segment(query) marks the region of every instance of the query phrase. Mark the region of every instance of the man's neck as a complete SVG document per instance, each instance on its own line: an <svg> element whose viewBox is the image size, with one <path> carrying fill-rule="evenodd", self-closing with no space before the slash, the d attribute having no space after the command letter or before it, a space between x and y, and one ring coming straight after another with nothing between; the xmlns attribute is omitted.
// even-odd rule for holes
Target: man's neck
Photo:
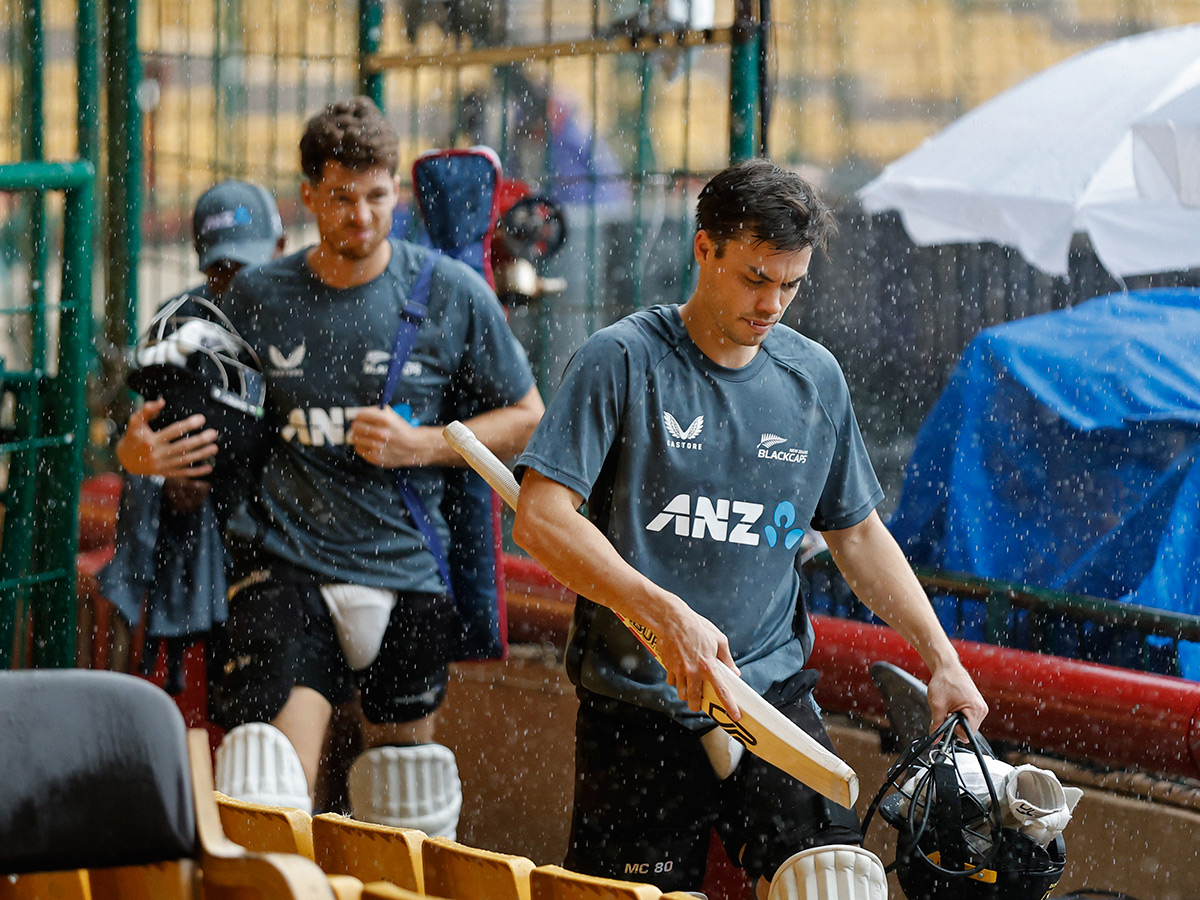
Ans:
<svg viewBox="0 0 1200 900"><path fill-rule="evenodd" d="M386 269L391 259L392 249L390 240L384 240L369 256L361 259L352 259L338 253L323 242L318 243L307 252L305 257L306 263L313 275L324 284L335 289L346 289L366 284L381 275Z"/></svg>
<svg viewBox="0 0 1200 900"><path fill-rule="evenodd" d="M759 347L738 344L722 333L714 320L707 315L701 303L694 302L695 294L688 301L679 307L680 316L688 335L703 355L718 365L732 369L742 368L752 362L759 351Z"/></svg>

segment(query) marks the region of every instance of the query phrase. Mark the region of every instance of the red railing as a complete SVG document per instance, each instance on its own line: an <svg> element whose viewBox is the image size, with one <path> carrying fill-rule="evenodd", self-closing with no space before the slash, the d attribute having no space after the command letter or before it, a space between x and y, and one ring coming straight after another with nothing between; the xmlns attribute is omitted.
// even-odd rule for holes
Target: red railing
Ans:
<svg viewBox="0 0 1200 900"><path fill-rule="evenodd" d="M1190 777L1200 777L1200 683L968 641L953 642L992 708L983 730L990 739L1022 744L1037 752L1059 754L1074 759ZM892 629L826 616L813 616L817 639L810 665L822 673L815 696L825 709L882 718L886 713L883 699L869 676L870 663L889 661L927 681L929 674L916 652ZM573 596L532 560L505 556L511 631L515 639L561 642L566 636Z"/></svg>

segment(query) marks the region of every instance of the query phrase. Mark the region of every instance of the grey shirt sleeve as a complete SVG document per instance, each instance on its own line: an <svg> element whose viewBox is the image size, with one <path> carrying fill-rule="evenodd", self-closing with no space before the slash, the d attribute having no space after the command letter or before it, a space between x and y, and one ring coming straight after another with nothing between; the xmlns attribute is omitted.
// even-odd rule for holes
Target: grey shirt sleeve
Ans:
<svg viewBox="0 0 1200 900"><path fill-rule="evenodd" d="M835 366L836 384L826 394L831 400L826 407L837 435L833 458L811 522L814 530L827 531L848 528L864 520L883 498L883 492L870 461L851 403L848 387L840 368Z"/></svg>
<svg viewBox="0 0 1200 900"><path fill-rule="evenodd" d="M590 495L614 441L618 439L629 381L629 367L626 349L609 333L601 330L587 340L569 362L560 385L524 453L519 458L515 469L519 480L528 467L566 486L586 498Z"/></svg>

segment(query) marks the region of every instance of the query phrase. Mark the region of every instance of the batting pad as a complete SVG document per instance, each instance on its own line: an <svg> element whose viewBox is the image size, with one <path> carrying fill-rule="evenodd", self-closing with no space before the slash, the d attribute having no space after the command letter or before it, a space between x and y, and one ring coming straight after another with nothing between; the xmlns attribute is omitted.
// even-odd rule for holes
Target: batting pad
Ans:
<svg viewBox="0 0 1200 900"><path fill-rule="evenodd" d="M780 866L770 884L768 900L887 900L887 884L884 866L877 856L861 847L850 845L829 845L813 848L793 855Z"/></svg>
<svg viewBox="0 0 1200 900"><path fill-rule="evenodd" d="M382 746L365 751L352 764L348 778L349 801L354 818L371 823L419 830L430 836L455 837L463 797L455 755L449 748L434 742L408 746Z"/></svg>
<svg viewBox="0 0 1200 900"><path fill-rule="evenodd" d="M233 798L266 805L298 808L311 813L312 806L306 779L299 756L288 738L281 731L266 723L256 722L238 726L226 734L216 753L215 786L217 790Z"/></svg>

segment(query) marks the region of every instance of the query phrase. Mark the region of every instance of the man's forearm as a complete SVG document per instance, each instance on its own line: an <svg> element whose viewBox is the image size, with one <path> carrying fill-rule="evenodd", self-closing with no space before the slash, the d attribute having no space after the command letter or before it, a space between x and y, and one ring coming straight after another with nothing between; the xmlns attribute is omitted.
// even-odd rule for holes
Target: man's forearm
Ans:
<svg viewBox="0 0 1200 900"><path fill-rule="evenodd" d="M929 700L934 725L939 724L952 711L964 711L972 728L977 729L987 713L988 707L960 660L902 552L874 511L864 522L850 529L824 533L835 562L856 594L865 604L905 638L917 651L930 670Z"/></svg>
<svg viewBox="0 0 1200 900"><path fill-rule="evenodd" d="M501 459L511 459L524 450L544 411L544 406L536 388L532 388L516 403L510 406L489 410L464 422L485 446ZM461 456L447 445L441 434L441 427L432 429L435 434L431 435L431 465L448 466L463 466L464 462Z"/></svg>
<svg viewBox="0 0 1200 900"><path fill-rule="evenodd" d="M660 627L668 613L657 606L670 606L665 593L625 561L599 529L568 502L553 503L527 502L523 498L513 530L514 541L536 559L559 581L570 589L625 616L636 618L653 628ZM523 494L531 492L528 486L522 486Z"/></svg>
<svg viewBox="0 0 1200 900"><path fill-rule="evenodd" d="M919 653L931 670L948 662L957 662L958 658L906 558L877 515L873 512L867 521L852 529L824 533L831 554L850 587L864 604L905 638Z"/></svg>

